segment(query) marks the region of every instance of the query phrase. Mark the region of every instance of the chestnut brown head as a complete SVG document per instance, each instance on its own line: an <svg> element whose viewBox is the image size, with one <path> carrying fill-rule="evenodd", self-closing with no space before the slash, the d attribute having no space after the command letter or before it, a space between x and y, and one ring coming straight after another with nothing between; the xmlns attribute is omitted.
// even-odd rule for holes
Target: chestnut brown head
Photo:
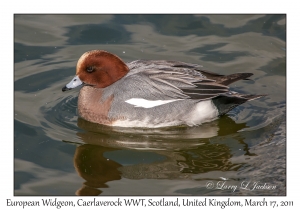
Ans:
<svg viewBox="0 0 300 210"><path fill-rule="evenodd" d="M125 63L121 59L115 55L105 51L99 50L92 50L94 51L89 51L83 54L78 61L76 69L76 75L70 83L69 83L62 89L63 91L74 88L82 84L90 85L97 88L104 88L112 84L123 77L128 73L129 69Z"/></svg>

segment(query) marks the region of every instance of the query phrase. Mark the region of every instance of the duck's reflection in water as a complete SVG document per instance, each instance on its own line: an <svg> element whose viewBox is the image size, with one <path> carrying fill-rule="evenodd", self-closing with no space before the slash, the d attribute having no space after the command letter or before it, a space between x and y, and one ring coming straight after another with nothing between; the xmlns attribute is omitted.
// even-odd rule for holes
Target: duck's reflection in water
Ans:
<svg viewBox="0 0 300 210"><path fill-rule="evenodd" d="M236 135L237 131L246 127L245 123L237 124L227 116L219 120L196 127L183 127L156 129L133 129L113 128L91 123L81 119L78 120L78 126L86 131L76 133L83 142L76 150L74 158L74 165L80 177L86 180L81 189L77 190L76 195L98 195L103 192L98 188L108 188L107 182L123 178L134 179L191 179L192 175L212 171L219 171L238 170L242 163L231 163L232 152L226 142L220 144L211 142L211 138L223 138L226 136L237 141L229 142L231 149L233 146L245 148L244 142L241 139L241 135ZM126 156L118 157L121 151L127 151ZM115 158L109 158L105 157L104 153L111 154ZM129 164L122 164L119 158L123 158ZM140 160L135 161L131 161L136 158ZM145 158L147 161L140 161ZM132 156L133 153L139 155Z"/></svg>
<svg viewBox="0 0 300 210"><path fill-rule="evenodd" d="M98 188L104 188L109 187L105 183L109 181L121 179L121 173L118 169L121 165L114 161L108 159L103 156L103 152L112 151L113 149L106 148L93 145L85 144L77 147L74 157L74 165L76 170L80 177L81 177L87 181L83 185L83 187L76 192L76 195L98 195L102 192Z"/></svg>

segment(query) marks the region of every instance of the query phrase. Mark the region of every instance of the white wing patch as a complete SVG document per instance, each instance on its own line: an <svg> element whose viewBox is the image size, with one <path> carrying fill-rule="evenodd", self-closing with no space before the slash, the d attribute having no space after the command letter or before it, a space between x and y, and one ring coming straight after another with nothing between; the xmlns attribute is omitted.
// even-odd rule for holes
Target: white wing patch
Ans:
<svg viewBox="0 0 300 210"><path fill-rule="evenodd" d="M165 104L170 103L175 101L184 100L182 99L163 100L148 100L140 98L131 98L131 99L124 101L129 104L134 105L134 107L151 108Z"/></svg>

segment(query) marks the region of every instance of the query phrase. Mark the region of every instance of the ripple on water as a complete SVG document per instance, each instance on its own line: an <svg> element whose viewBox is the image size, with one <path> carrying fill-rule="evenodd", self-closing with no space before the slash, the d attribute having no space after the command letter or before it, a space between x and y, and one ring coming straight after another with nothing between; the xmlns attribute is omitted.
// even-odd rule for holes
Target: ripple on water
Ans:
<svg viewBox="0 0 300 210"><path fill-rule="evenodd" d="M40 119L42 125L47 132L51 135L60 136L57 140L61 140L66 138L70 138L70 135L74 137L74 133L79 130L77 124L77 116L76 112L77 108L77 97L72 96L74 95L70 95L66 97L60 98L41 107L40 111L44 117Z"/></svg>

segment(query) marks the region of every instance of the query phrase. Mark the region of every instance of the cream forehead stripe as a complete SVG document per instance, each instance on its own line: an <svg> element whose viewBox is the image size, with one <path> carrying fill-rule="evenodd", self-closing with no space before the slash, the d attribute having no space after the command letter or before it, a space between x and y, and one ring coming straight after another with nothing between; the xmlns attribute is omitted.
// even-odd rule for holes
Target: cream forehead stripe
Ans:
<svg viewBox="0 0 300 210"><path fill-rule="evenodd" d="M148 100L140 98L131 98L131 99L124 101L129 104L134 105L134 107L150 108L158 106L169 103L176 101L182 100L184 99L180 99L164 100Z"/></svg>
<svg viewBox="0 0 300 210"><path fill-rule="evenodd" d="M93 51L89 52L87 52L82 55L79 59L77 63L77 66L76 71L78 71L78 69L82 64L84 60L85 60L88 55L91 55L89 54Z"/></svg>

